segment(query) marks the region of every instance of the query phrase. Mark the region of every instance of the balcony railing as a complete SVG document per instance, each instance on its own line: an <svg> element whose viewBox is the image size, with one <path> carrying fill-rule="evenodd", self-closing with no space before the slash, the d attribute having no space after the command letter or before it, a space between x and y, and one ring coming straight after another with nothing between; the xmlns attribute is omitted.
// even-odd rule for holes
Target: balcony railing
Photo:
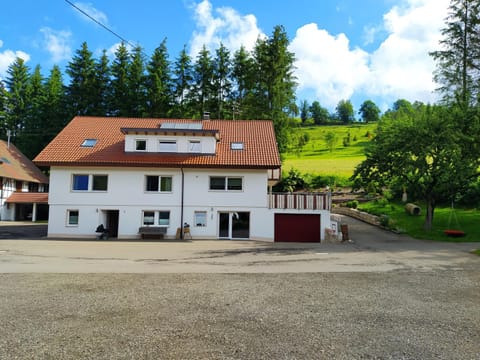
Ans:
<svg viewBox="0 0 480 360"><path fill-rule="evenodd" d="M269 209L285 209L308 210L331 210L331 195L328 193L270 193L269 196Z"/></svg>

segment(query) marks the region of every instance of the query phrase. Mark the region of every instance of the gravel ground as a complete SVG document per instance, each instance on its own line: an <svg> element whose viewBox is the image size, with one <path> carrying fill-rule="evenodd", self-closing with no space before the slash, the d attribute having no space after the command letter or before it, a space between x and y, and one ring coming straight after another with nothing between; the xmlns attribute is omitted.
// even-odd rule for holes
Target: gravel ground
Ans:
<svg viewBox="0 0 480 360"><path fill-rule="evenodd" d="M480 274L476 271L400 271L381 273L226 274L0 274L0 359L463 359L480 359Z"/></svg>

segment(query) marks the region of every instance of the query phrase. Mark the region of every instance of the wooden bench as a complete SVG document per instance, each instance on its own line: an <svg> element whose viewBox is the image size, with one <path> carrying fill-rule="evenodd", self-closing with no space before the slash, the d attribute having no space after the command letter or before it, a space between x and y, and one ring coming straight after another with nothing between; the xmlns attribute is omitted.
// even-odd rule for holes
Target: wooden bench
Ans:
<svg viewBox="0 0 480 360"><path fill-rule="evenodd" d="M146 227L140 227L139 230L139 235L140 233L142 239L153 238L158 238L163 239L167 231L167 227L148 226L144 226Z"/></svg>

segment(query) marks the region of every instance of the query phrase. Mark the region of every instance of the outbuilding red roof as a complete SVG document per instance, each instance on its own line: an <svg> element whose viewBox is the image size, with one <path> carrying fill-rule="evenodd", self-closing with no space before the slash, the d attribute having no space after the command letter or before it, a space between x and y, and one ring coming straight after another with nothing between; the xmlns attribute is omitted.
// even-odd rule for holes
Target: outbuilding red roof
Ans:
<svg viewBox="0 0 480 360"><path fill-rule="evenodd" d="M261 168L268 169L279 168L281 164L272 122L267 120L195 120L173 119L98 117L85 117L77 116L58 134L33 161L39 166L153 166L157 167L252 168ZM146 129L159 129L162 123L200 124L206 135L217 134L218 141L215 154L149 153L125 152L125 129L136 129L140 132ZM92 147L81 147L85 139L97 139L96 145ZM244 146L243 150L231 150L231 142L241 142ZM180 136L186 130L178 130Z"/></svg>
<svg viewBox="0 0 480 360"><path fill-rule="evenodd" d="M18 149L12 144L2 140L0 140L0 177L10 178L12 179L36 183L48 184L48 178Z"/></svg>
<svg viewBox="0 0 480 360"><path fill-rule="evenodd" d="M9 203L31 203L44 204L48 204L48 193L26 192L14 192L7 198L6 202Z"/></svg>

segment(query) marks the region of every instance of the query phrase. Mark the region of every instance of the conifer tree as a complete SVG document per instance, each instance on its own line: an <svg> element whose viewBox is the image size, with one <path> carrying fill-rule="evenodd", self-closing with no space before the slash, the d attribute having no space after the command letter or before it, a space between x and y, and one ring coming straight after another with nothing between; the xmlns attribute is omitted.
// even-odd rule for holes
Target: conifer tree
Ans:
<svg viewBox="0 0 480 360"><path fill-rule="evenodd" d="M169 58L166 43L166 39L164 39L158 48L156 48L147 66L147 75L146 79L147 93L147 104L146 112L149 117L167 117L171 111L173 96L172 82Z"/></svg>
<svg viewBox="0 0 480 360"><path fill-rule="evenodd" d="M69 111L71 116L80 115L96 115L94 111L96 100L95 62L92 53L88 48L87 42L83 42L80 49L76 51L74 56L67 66L66 71L70 78L70 82L66 91L69 101Z"/></svg>
<svg viewBox="0 0 480 360"><path fill-rule="evenodd" d="M172 112L173 117L185 118L191 116L193 110L191 106L192 102L193 78L193 70L190 56L188 54L184 46L175 62L173 71L174 77L173 81L174 87L175 105Z"/></svg>

